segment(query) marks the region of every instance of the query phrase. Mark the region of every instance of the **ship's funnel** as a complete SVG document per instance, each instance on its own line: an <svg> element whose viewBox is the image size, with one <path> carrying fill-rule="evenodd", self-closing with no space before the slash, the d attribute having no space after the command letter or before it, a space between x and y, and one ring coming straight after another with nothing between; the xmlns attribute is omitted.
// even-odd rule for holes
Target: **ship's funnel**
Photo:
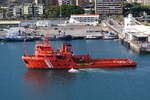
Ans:
<svg viewBox="0 0 150 100"><path fill-rule="evenodd" d="M63 44L62 47L63 52L71 52L71 45L69 44Z"/></svg>

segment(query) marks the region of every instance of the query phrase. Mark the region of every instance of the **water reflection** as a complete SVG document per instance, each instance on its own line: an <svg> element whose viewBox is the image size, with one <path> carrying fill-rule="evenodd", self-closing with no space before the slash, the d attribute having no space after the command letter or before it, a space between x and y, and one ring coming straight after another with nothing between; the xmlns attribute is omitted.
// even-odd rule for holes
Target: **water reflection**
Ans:
<svg viewBox="0 0 150 100"><path fill-rule="evenodd" d="M27 84L31 84L35 85L40 86L48 84L63 84L67 83L67 84L72 81L75 80L76 80L76 75L79 73L71 73L67 71L69 70L28 70L25 72L24 79L25 80ZM78 71L83 72L91 72L95 71L96 72L103 73L104 71L108 73L114 73L114 74L119 72L124 73L129 72L127 73L132 72L136 70L136 67L126 67L124 68L110 68L94 69L82 69Z"/></svg>
<svg viewBox="0 0 150 100"><path fill-rule="evenodd" d="M34 84L41 85L46 83L47 82L48 72L49 71L39 71L31 70L27 70L25 73L24 80L28 82L30 84Z"/></svg>
<svg viewBox="0 0 150 100"><path fill-rule="evenodd" d="M58 83L62 83L60 84L67 82L71 80L74 80L75 76L75 73L70 73L66 70L28 70L25 72L24 79L28 84L34 84L39 86L51 83L51 84Z"/></svg>

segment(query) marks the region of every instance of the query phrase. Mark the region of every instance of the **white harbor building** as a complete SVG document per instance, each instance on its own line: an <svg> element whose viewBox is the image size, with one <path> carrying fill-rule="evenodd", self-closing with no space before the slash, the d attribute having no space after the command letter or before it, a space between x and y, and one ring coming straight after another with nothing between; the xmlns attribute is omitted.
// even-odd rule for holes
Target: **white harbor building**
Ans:
<svg viewBox="0 0 150 100"><path fill-rule="evenodd" d="M88 25L97 25L99 22L99 15L91 14L80 14L78 15L71 15L70 20L69 18L69 23L74 24Z"/></svg>
<svg viewBox="0 0 150 100"><path fill-rule="evenodd" d="M150 42L150 26L147 26L142 24L134 19L131 14L126 18L125 18L124 22L125 24L123 32L124 38L126 38L126 39L131 41L146 42Z"/></svg>
<svg viewBox="0 0 150 100"><path fill-rule="evenodd" d="M130 47L138 51L141 51L150 52L150 26L148 26L144 25L139 22L133 17L131 16L133 15L129 14L128 17L127 16L124 20L124 28L122 33L120 37L130 44Z"/></svg>

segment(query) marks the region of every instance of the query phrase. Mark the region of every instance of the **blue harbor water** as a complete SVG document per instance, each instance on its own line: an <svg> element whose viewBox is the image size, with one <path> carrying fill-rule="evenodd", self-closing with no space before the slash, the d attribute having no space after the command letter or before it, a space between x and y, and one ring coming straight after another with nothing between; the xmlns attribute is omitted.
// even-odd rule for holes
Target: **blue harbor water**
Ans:
<svg viewBox="0 0 150 100"><path fill-rule="evenodd" d="M0 99L3 100L149 100L150 98L150 54L144 55L139 55L135 53L121 45L120 41L114 40L75 40L70 42L73 47L74 54L90 54L94 58L99 58L97 57L104 58L129 58L139 63L136 68L126 68L104 69L82 69L75 73L71 73L67 71L59 70L55 71L45 70L39 71L41 70L27 70L24 65L21 59L23 52L24 46L22 42L12 43L0 43L0 48L1 52L0 59ZM33 47L36 42L27 42L28 49L28 53L31 54L33 53ZM59 48L62 42L58 41L54 41L49 43L55 48Z"/></svg>

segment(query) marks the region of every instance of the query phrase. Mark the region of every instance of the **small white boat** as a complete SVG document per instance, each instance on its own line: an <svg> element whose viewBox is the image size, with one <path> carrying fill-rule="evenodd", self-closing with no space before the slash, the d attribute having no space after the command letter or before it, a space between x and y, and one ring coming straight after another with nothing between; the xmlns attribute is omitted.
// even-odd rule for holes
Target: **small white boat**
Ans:
<svg viewBox="0 0 150 100"><path fill-rule="evenodd" d="M112 40L117 39L117 36L111 32L107 32L109 33L104 33L103 39L106 40Z"/></svg>
<svg viewBox="0 0 150 100"><path fill-rule="evenodd" d="M103 37L101 36L89 35L88 35L84 38L87 39L101 39Z"/></svg>
<svg viewBox="0 0 150 100"><path fill-rule="evenodd" d="M116 37L108 36L104 36L103 39L106 40L112 40L116 39Z"/></svg>

